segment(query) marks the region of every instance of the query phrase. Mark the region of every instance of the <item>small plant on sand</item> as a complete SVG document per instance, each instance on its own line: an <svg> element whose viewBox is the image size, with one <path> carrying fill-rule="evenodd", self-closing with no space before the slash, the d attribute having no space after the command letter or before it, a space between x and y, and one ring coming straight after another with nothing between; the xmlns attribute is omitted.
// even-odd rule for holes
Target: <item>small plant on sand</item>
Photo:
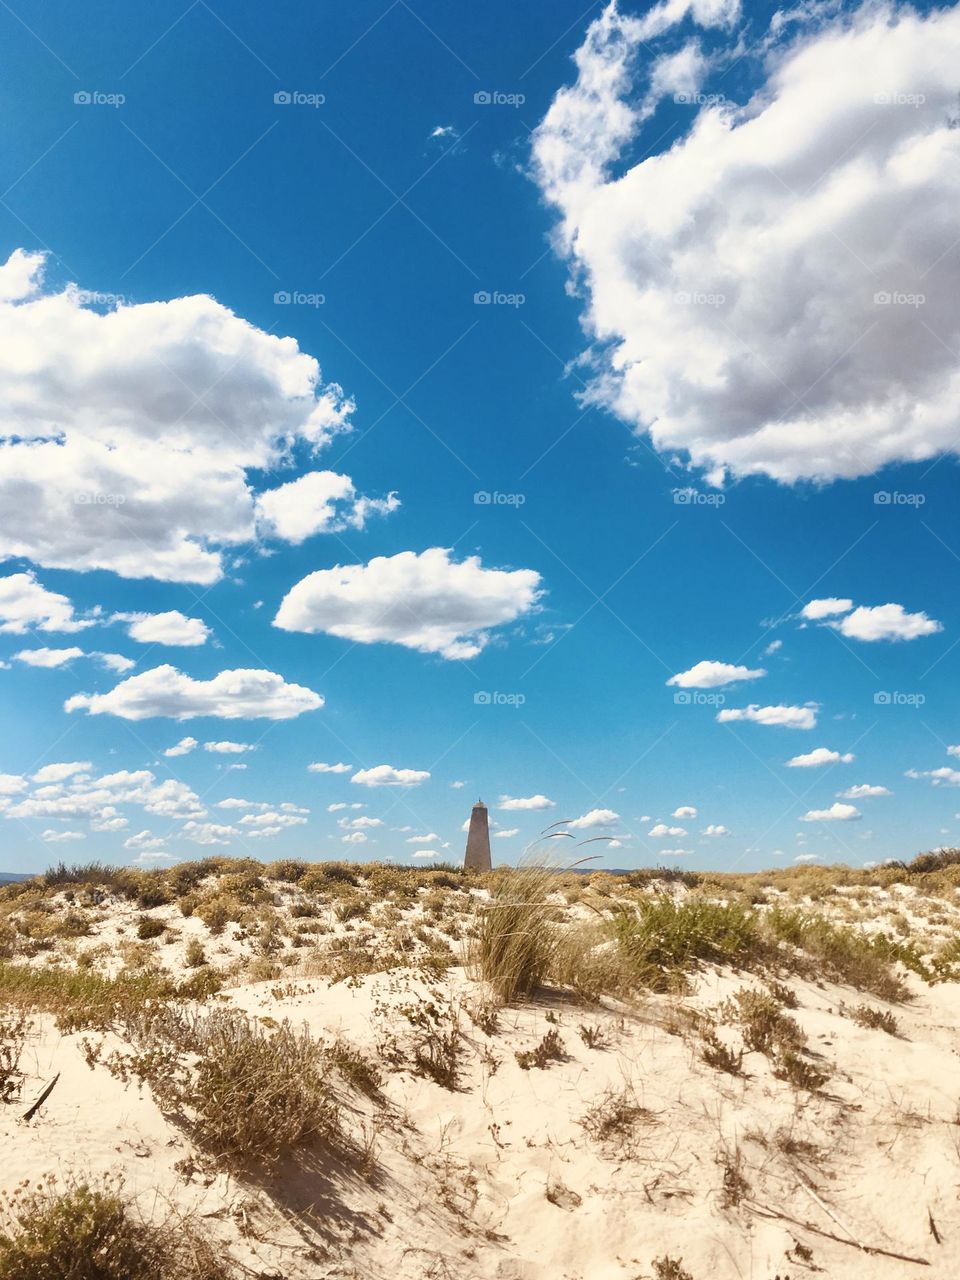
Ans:
<svg viewBox="0 0 960 1280"><path fill-rule="evenodd" d="M28 1022L24 1015L8 1011L0 1014L0 1103L11 1101L19 1096L23 1078L19 1066L25 1043Z"/></svg>
<svg viewBox="0 0 960 1280"><path fill-rule="evenodd" d="M899 1025L895 1016L888 1011L874 1008L865 1004L861 1004L852 1011L853 1020L861 1026L872 1029L881 1030L892 1036L896 1037L900 1034Z"/></svg>
<svg viewBox="0 0 960 1280"><path fill-rule="evenodd" d="M546 978L557 946L557 935L550 925L554 905L547 900L556 874L549 864L532 862L500 877L489 901L481 909L472 957L481 977L487 982L501 1001L508 1003L537 989Z"/></svg>
<svg viewBox="0 0 960 1280"><path fill-rule="evenodd" d="M187 944L184 959L185 965L189 968L198 968L207 964L207 959L204 948L200 940L196 938L192 938Z"/></svg>
<svg viewBox="0 0 960 1280"><path fill-rule="evenodd" d="M522 1070L528 1070L532 1068L545 1069L551 1061L562 1061L566 1056L565 1046L559 1034L555 1029L550 1029L544 1036L540 1042L533 1050L517 1052L515 1057Z"/></svg>
<svg viewBox="0 0 960 1280"><path fill-rule="evenodd" d="M145 916L140 919L137 928L137 935L139 939L144 940L152 939L160 936L165 932L166 926L162 921L153 917Z"/></svg>
<svg viewBox="0 0 960 1280"><path fill-rule="evenodd" d="M109 1179L97 1185L75 1180L59 1191L52 1176L33 1188L26 1182L4 1199L0 1229L0 1280L228 1280L229 1273L209 1243L199 1236L188 1221L170 1219L158 1226L143 1222L127 1203L120 1179Z"/></svg>
<svg viewBox="0 0 960 1280"><path fill-rule="evenodd" d="M777 1078L788 1082L796 1088L815 1092L821 1088L829 1078L829 1071L820 1068L793 1050L785 1049L777 1054L775 1061L774 1074Z"/></svg>
<svg viewBox="0 0 960 1280"><path fill-rule="evenodd" d="M734 1075L740 1075L742 1068L743 1050L734 1051L721 1040L713 1028L705 1028L702 1032L702 1040L701 1057L705 1063L715 1069Z"/></svg>
<svg viewBox="0 0 960 1280"><path fill-rule="evenodd" d="M653 1261L654 1276L656 1280L694 1280L694 1276L682 1266L682 1259L676 1259L666 1255Z"/></svg>
<svg viewBox="0 0 960 1280"><path fill-rule="evenodd" d="M769 1054L780 1047L798 1050L803 1047L805 1040L803 1033L796 1021L783 1013L775 998L766 992L746 988L742 988L720 1006L721 1017L739 1023L746 1048L751 1051Z"/></svg>
<svg viewBox="0 0 960 1280"><path fill-rule="evenodd" d="M592 1025L580 1024L579 1029L579 1033L582 1040L586 1047L593 1049L601 1049L606 1047L606 1035L603 1027L598 1024Z"/></svg>
<svg viewBox="0 0 960 1280"><path fill-rule="evenodd" d="M638 1128L652 1124L655 1118L652 1112L638 1102L632 1089L625 1088L621 1090L607 1090L595 1104L583 1116L580 1123L587 1135L614 1155L625 1155L633 1151Z"/></svg>

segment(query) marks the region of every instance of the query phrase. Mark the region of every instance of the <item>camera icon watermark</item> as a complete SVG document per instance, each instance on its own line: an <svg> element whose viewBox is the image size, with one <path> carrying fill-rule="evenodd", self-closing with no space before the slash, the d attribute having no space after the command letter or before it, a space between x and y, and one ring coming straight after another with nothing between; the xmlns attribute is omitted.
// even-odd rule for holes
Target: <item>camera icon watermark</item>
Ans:
<svg viewBox="0 0 960 1280"><path fill-rule="evenodd" d="M914 93L898 91L879 92L874 95L873 100L875 105L907 106L917 108L923 105L927 99L923 93Z"/></svg>
<svg viewBox="0 0 960 1280"><path fill-rule="evenodd" d="M86 290L78 290L78 299L82 305L91 305L117 308L126 305L130 300L126 295Z"/></svg>
<svg viewBox="0 0 960 1280"><path fill-rule="evenodd" d="M692 105L700 107L711 107L718 106L726 101L725 95L721 93L706 94L701 92L680 92L673 94L673 102L678 105Z"/></svg>
<svg viewBox="0 0 960 1280"><path fill-rule="evenodd" d="M327 103L325 94L317 92L305 92L297 90L282 90L274 93L273 100L275 105L307 106L316 109Z"/></svg>
<svg viewBox="0 0 960 1280"><path fill-rule="evenodd" d="M876 691L873 697L873 701L876 706L899 706L920 707L924 705L927 697L921 693L912 693L897 691Z"/></svg>
<svg viewBox="0 0 960 1280"><path fill-rule="evenodd" d="M126 496L122 494L98 492L81 491L74 494L74 505L107 506L120 507L126 503Z"/></svg>
<svg viewBox="0 0 960 1280"><path fill-rule="evenodd" d="M473 696L473 704L479 706L504 706L521 707L526 703L526 697L521 693L511 693L495 691L478 691Z"/></svg>
<svg viewBox="0 0 960 1280"><path fill-rule="evenodd" d="M926 298L924 294L896 290L892 291L883 290L875 293L873 297L874 305L887 306L906 306L917 309L925 304Z"/></svg>
<svg viewBox="0 0 960 1280"><path fill-rule="evenodd" d="M720 493L705 493L688 486L688 487L672 489L672 499L675 505L686 506L694 506L719 507L725 505L727 495Z"/></svg>
<svg viewBox="0 0 960 1280"><path fill-rule="evenodd" d="M526 504L526 495L522 493L506 493L498 491L476 491L473 496L474 504L482 506L507 506L520 507Z"/></svg>
<svg viewBox="0 0 960 1280"><path fill-rule="evenodd" d="M273 296L274 305L294 305L318 307L323 306L326 300L323 293L280 290L275 292Z"/></svg>
<svg viewBox="0 0 960 1280"><path fill-rule="evenodd" d="M518 292L491 291L481 290L474 293L473 298L474 305L510 306L516 308L524 305L526 298L525 294Z"/></svg>
<svg viewBox="0 0 960 1280"><path fill-rule="evenodd" d="M509 93L496 90L488 91L476 91L473 96L474 105L508 106L518 108L524 105L527 97L522 93Z"/></svg>
<svg viewBox="0 0 960 1280"><path fill-rule="evenodd" d="M896 491L876 491L873 496L874 505L883 506L910 506L918 508L926 504L926 495L922 493L912 493Z"/></svg>
<svg viewBox="0 0 960 1280"><path fill-rule="evenodd" d="M715 292L695 291L679 291L673 295L674 304L688 306L723 307L727 301L724 294Z"/></svg>
<svg viewBox="0 0 960 1280"><path fill-rule="evenodd" d="M700 690L679 690L673 693L673 703L678 706L697 706L722 707L726 701L724 693L707 692Z"/></svg>
<svg viewBox="0 0 960 1280"><path fill-rule="evenodd" d="M126 96L122 93L110 93L97 90L91 91L78 91L73 94L73 101L75 105L91 106L107 106L118 108L126 103Z"/></svg>

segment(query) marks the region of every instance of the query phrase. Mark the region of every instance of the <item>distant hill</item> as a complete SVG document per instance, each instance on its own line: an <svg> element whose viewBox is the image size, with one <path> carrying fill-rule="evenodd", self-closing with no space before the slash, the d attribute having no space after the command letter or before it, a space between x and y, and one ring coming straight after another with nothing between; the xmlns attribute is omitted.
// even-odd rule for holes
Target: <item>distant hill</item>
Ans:
<svg viewBox="0 0 960 1280"><path fill-rule="evenodd" d="M0 884L22 882L34 878L33 874L25 873L6 873L0 872Z"/></svg>

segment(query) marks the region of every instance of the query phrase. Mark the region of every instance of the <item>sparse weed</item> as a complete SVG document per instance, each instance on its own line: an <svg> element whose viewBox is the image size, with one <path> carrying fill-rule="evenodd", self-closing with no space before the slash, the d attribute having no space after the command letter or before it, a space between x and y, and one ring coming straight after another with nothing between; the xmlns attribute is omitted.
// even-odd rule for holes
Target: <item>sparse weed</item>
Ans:
<svg viewBox="0 0 960 1280"><path fill-rule="evenodd" d="M863 1027L881 1030L892 1036L896 1037L900 1034L898 1022L894 1015L888 1011L874 1008L865 1004L861 1004L852 1011L853 1020Z"/></svg>
<svg viewBox="0 0 960 1280"><path fill-rule="evenodd" d="M532 1050L517 1052L515 1057L522 1070L528 1070L532 1068L545 1069L551 1061L563 1061L566 1056L565 1046L558 1032L551 1028L544 1036L538 1045Z"/></svg>

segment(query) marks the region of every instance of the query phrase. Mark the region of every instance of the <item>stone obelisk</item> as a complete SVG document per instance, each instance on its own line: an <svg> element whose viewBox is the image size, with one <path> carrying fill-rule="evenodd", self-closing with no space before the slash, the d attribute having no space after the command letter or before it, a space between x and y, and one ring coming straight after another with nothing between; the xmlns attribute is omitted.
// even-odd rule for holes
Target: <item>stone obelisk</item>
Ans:
<svg viewBox="0 0 960 1280"><path fill-rule="evenodd" d="M465 853L464 868L487 872L492 869L488 824L488 811L481 799L473 807L470 820Z"/></svg>

